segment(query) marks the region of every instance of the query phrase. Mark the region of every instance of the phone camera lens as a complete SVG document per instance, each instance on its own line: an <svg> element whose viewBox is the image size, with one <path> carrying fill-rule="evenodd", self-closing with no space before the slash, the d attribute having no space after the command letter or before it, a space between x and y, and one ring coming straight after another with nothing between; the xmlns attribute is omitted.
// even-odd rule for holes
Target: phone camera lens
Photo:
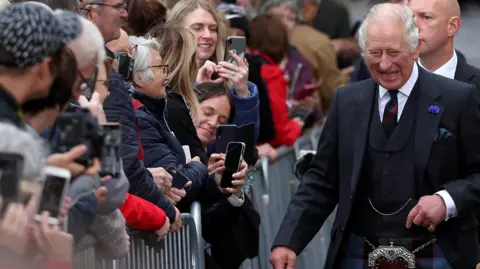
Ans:
<svg viewBox="0 0 480 269"><path fill-rule="evenodd" d="M233 40L229 39L227 45L230 46L232 45L232 41Z"/></svg>

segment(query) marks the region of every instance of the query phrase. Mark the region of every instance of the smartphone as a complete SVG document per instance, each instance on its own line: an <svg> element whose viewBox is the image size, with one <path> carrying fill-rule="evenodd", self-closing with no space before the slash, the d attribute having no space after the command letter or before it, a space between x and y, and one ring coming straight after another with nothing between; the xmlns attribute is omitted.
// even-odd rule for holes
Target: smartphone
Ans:
<svg viewBox="0 0 480 269"><path fill-rule="evenodd" d="M224 188L233 187L232 182L233 178L232 177L235 173L239 171L242 162L245 149L245 144L241 142L230 142L227 146L226 156L225 161L225 169L223 173L221 178L220 187Z"/></svg>
<svg viewBox="0 0 480 269"><path fill-rule="evenodd" d="M227 39L226 45L225 56L225 61L237 65L239 64L230 56L229 52L232 52L238 55L240 58L245 59L246 45L246 38L241 36L229 36Z"/></svg>
<svg viewBox="0 0 480 269"><path fill-rule="evenodd" d="M177 169L178 168L173 165L169 165L165 170L172 176L172 187L175 188L179 189L183 188L185 184L189 181L190 181L188 177Z"/></svg>
<svg viewBox="0 0 480 269"><path fill-rule="evenodd" d="M20 192L19 188L23 170L24 163L24 159L22 155L13 153L0 153L0 194L3 200L3 204L1 209L3 213L7 207L8 203L13 202L17 202L19 199Z"/></svg>
<svg viewBox="0 0 480 269"><path fill-rule="evenodd" d="M120 75L123 80L128 81L131 79L133 71L134 61L127 53L121 53L116 57L117 61L117 67L116 72Z"/></svg>
<svg viewBox="0 0 480 269"><path fill-rule="evenodd" d="M101 162L101 169L98 174L102 177L106 176L119 177L122 168L120 152L122 143L122 134L121 125L118 123L107 123L102 125L103 131L104 141L102 149L100 164Z"/></svg>
<svg viewBox="0 0 480 269"><path fill-rule="evenodd" d="M34 217L36 221L41 221L41 216L42 212L47 211L50 213L48 223L52 225L57 225L59 224L58 220L62 207L65 195L66 195L70 184L71 175L69 170L51 166L47 166L42 170L42 174L45 179L43 185L42 192L40 196L40 203L38 213Z"/></svg>
<svg viewBox="0 0 480 269"><path fill-rule="evenodd" d="M104 140L104 135L102 126L97 123L97 119L87 110L82 108L77 108L70 112L65 112L60 114L55 123L58 139L54 151L57 153L63 153L67 152L74 147L78 145L86 145L88 149L86 153L75 161L79 164L89 168L93 163L93 158L101 158Z"/></svg>

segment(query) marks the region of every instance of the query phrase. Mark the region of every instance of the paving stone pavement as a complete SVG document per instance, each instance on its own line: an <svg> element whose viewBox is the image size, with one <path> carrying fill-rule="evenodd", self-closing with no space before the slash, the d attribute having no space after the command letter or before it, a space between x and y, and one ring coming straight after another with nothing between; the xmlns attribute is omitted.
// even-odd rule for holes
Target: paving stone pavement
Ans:
<svg viewBox="0 0 480 269"><path fill-rule="evenodd" d="M473 65L480 68L480 7L476 6L472 6L462 13L462 24L455 40L455 45L458 50L465 54L468 62ZM362 19L368 10L373 5L368 3L368 1L360 0L355 1L347 0L342 0L350 8L352 22Z"/></svg>

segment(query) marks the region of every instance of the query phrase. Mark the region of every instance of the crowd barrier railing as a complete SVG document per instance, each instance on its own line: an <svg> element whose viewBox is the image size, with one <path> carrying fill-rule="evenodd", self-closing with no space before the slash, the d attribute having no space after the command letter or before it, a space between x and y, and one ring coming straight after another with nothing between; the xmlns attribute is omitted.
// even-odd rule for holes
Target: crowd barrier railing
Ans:
<svg viewBox="0 0 480 269"><path fill-rule="evenodd" d="M141 235L135 233L131 235L131 245L130 250L126 257L114 260L102 259L97 252L95 248L96 243L94 238L90 236L86 236L77 246L77 252L74 257L73 265L74 269L205 269L204 260L203 243L201 229L201 211L199 203L195 202L192 206L191 210L191 214L182 214L182 219L183 225L181 230L177 232L168 234L162 242L154 243L150 243L144 239Z"/></svg>
<svg viewBox="0 0 480 269"><path fill-rule="evenodd" d="M276 160L273 164L268 164L268 160L263 157L256 167L254 173L255 180L252 187L250 194L254 205L261 217L259 255L257 258L248 260L243 263L242 269L265 269L272 268L269 262L273 240L286 213L288 205L299 184L298 180L295 176L293 170L293 166L300 154L300 150L315 150L323 127L319 127L309 131L299 138L296 142L293 147L282 147L277 150L278 155ZM330 234L333 223L335 210L314 238L297 259L295 268L300 269L323 268L330 242Z"/></svg>
<svg viewBox="0 0 480 269"><path fill-rule="evenodd" d="M285 214L289 203L299 183L294 174L293 167L302 150L315 150L322 130L321 127L309 131L299 138L293 147L283 147L278 149L276 162L270 164L265 156L261 159L253 171L255 180L250 191L251 200L261 217L259 254L257 258L246 260L240 269L266 269L271 268L269 261L273 241ZM200 204L194 203L191 210L191 214L182 214L183 227L179 232L170 234L162 241L152 246L136 235L131 235L131 249L126 257L116 260L110 260L100 259L95 250L95 242L93 238L86 237L78 247L80 251L74 256L74 269L186 269L204 269L204 247L202 235ZM314 238L297 259L296 269L323 268L330 242L330 232L333 224L335 212L334 211Z"/></svg>

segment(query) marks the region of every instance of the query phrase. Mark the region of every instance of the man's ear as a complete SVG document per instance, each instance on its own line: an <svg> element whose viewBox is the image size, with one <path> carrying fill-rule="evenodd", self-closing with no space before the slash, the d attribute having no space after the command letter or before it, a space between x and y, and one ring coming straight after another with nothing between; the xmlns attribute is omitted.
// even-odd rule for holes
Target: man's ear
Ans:
<svg viewBox="0 0 480 269"><path fill-rule="evenodd" d="M87 12L87 19L92 20L94 20L96 17L96 15L93 11L92 13L93 5L91 4L87 4L89 5L85 5L82 9L83 10L86 12Z"/></svg>
<svg viewBox="0 0 480 269"><path fill-rule="evenodd" d="M421 48L422 43L420 39L419 38L417 46L415 50L412 54L412 55L415 61L416 60L418 59L420 54Z"/></svg>
<svg viewBox="0 0 480 269"><path fill-rule="evenodd" d="M454 37L455 35L458 31L461 25L461 19L457 16L453 17L451 17L448 22L448 26L447 30L449 38L450 37Z"/></svg>

